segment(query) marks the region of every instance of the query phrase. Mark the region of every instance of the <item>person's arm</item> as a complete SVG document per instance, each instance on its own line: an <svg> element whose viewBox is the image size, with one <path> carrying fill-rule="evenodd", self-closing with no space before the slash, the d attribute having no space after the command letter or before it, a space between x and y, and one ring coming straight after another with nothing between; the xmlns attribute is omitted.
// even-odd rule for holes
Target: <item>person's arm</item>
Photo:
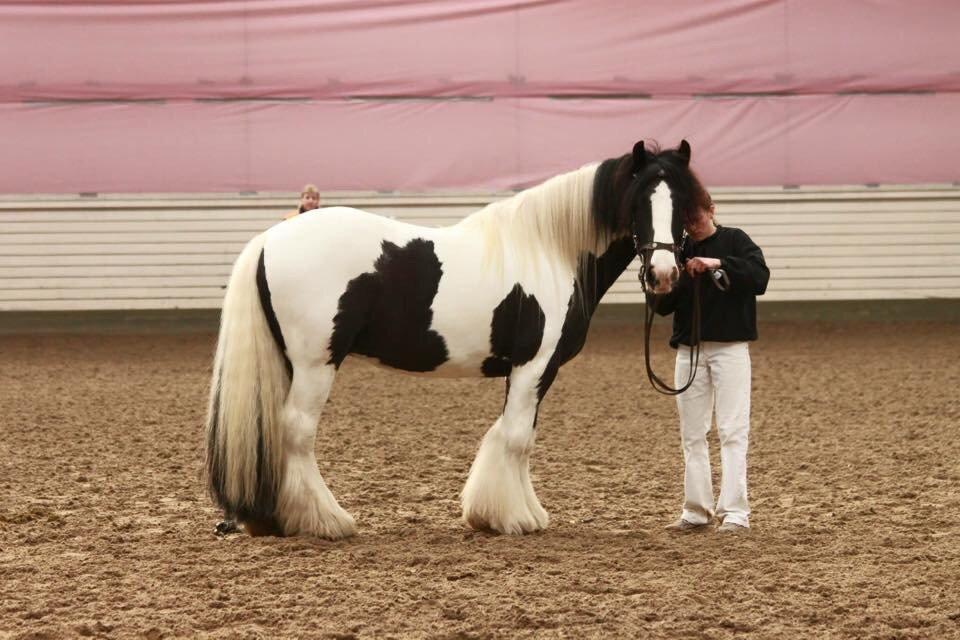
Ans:
<svg viewBox="0 0 960 640"><path fill-rule="evenodd" d="M730 281L730 292L747 292L757 295L762 295L766 290L769 279L769 270L766 264L762 251L745 232L739 231L735 243L734 254L721 259L721 267L726 273Z"/></svg>

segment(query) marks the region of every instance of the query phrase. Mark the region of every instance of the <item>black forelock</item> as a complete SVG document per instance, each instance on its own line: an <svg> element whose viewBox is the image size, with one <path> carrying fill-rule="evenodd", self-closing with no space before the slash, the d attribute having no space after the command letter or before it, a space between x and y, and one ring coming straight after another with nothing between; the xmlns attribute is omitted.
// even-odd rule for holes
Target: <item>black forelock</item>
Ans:
<svg viewBox="0 0 960 640"><path fill-rule="evenodd" d="M630 196L635 184L635 177L632 153L618 157L605 160L599 166L594 178L592 205L592 216L597 229L616 234L630 230L632 215L630 204L633 200ZM654 153L646 149L647 164L654 158Z"/></svg>

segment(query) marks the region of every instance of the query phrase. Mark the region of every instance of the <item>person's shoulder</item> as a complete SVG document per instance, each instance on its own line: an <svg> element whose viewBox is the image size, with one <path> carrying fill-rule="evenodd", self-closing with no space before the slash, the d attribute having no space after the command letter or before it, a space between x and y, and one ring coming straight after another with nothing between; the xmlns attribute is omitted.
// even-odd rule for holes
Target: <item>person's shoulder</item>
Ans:
<svg viewBox="0 0 960 640"><path fill-rule="evenodd" d="M753 241L745 231L737 227L721 226L717 229L722 232L725 236L735 242L747 241L752 243Z"/></svg>

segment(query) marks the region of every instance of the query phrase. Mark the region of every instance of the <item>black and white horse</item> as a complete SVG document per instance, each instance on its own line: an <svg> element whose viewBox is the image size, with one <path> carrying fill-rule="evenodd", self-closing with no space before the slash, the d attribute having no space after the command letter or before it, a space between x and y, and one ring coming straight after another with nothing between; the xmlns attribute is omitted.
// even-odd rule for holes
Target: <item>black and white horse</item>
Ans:
<svg viewBox="0 0 960 640"><path fill-rule="evenodd" d="M684 140L677 150L652 151L637 142L632 153L562 175L490 205L450 227L427 229L342 206L315 210L275 226L250 241L235 263L225 297L212 379L207 430L206 468L213 500L252 534L310 535L337 540L355 533L355 522L331 494L318 468L314 450L317 425L338 368L348 355L363 356L387 367L436 376L507 377L504 411L483 438L462 492L463 518L471 527L515 534L546 528L549 518L535 494L528 472L538 408L561 366L580 352L599 300L642 248L648 290L667 293L679 276L671 247L681 239L683 215L691 208L690 146Z"/></svg>

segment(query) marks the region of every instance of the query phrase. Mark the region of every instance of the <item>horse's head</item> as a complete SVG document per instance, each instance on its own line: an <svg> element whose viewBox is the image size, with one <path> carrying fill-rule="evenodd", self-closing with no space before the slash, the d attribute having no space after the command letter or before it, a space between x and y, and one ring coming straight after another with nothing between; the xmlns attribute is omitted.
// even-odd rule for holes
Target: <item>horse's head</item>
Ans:
<svg viewBox="0 0 960 640"><path fill-rule="evenodd" d="M711 198L690 168L691 147L684 139L677 149L660 150L656 145L645 146L643 141L637 142L632 153L603 161L597 168L594 180L592 210L596 227L614 238L632 237L642 263L641 280L644 290L657 294L670 292L679 278L685 224L697 219L699 212L710 208Z"/></svg>
<svg viewBox="0 0 960 640"><path fill-rule="evenodd" d="M631 157L632 181L624 196L624 204L629 212L631 230L637 251L642 263L640 278L644 290L658 294L670 292L678 280L682 264L681 252L685 223L696 218L700 209L709 206L709 196L697 177L690 169L691 147L684 139L678 148L662 151L655 147L651 150L646 148L643 141L636 143Z"/></svg>

